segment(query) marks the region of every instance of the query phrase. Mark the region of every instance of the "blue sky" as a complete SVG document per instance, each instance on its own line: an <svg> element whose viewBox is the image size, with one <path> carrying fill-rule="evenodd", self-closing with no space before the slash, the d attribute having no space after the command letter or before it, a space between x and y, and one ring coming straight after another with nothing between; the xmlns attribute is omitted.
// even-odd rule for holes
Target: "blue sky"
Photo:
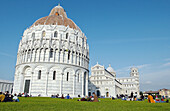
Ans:
<svg viewBox="0 0 170 111"><path fill-rule="evenodd" d="M15 70L15 66L19 42L24 30L32 25L36 20L49 14L51 9L55 6L60 2L61 6L66 10L68 17L72 19L81 29L84 32L88 39L88 43L90 47L90 67L98 62L103 65L107 68L109 64L113 67L117 74L117 77L129 76L130 67L135 66L139 68L140 74L140 88L142 91L149 90L157 90L161 88L170 88L170 68L170 4L170 0L100 0L31 0L27 1L23 0L5 0L0 3L0 62L0 79L13 80Z"/></svg>

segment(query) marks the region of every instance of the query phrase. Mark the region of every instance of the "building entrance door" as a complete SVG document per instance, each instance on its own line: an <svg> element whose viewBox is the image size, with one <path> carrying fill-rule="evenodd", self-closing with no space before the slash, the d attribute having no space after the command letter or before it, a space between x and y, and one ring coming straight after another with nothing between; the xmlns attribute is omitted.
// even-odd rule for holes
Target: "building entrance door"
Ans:
<svg viewBox="0 0 170 111"><path fill-rule="evenodd" d="M100 95L100 91L98 89L97 91L97 97L101 96Z"/></svg>
<svg viewBox="0 0 170 111"><path fill-rule="evenodd" d="M91 96L91 92L90 91L88 96Z"/></svg>
<svg viewBox="0 0 170 111"><path fill-rule="evenodd" d="M27 92L25 93L29 93L30 81L31 80L25 80L25 81L24 93Z"/></svg>

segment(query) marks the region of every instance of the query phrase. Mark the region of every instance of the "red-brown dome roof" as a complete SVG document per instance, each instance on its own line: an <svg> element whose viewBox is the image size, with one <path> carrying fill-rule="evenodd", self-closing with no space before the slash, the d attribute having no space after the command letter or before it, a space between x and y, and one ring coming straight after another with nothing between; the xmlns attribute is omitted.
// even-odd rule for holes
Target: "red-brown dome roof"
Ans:
<svg viewBox="0 0 170 111"><path fill-rule="evenodd" d="M41 25L57 25L55 24L60 25L69 26L71 28L75 29L79 29L78 27L71 19L67 18L67 16L65 11L61 6L57 6L53 8L50 13L49 16L43 17L37 20L32 26Z"/></svg>

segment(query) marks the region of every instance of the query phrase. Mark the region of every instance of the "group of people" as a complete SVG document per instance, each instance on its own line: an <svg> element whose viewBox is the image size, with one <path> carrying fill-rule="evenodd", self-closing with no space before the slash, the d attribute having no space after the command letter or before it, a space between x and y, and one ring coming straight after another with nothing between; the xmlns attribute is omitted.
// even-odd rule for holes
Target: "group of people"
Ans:
<svg viewBox="0 0 170 111"><path fill-rule="evenodd" d="M93 92L93 96L87 97L89 96L83 97L82 98L77 100L78 101L86 101L95 102L99 102L97 95L94 93ZM69 94L66 94L68 95L64 97L64 94L60 95L62 96L60 98L58 93L57 95L51 95L51 98L55 98L68 99L74 99L72 98L71 98ZM80 97L80 95L77 96Z"/></svg>
<svg viewBox="0 0 170 111"><path fill-rule="evenodd" d="M10 94L9 95L9 91L7 91L4 93L0 92L0 102L19 102L19 100L16 94L14 94L14 96Z"/></svg>
<svg viewBox="0 0 170 111"><path fill-rule="evenodd" d="M93 96L88 97L87 95L84 99L84 97L80 99L77 100L80 101L84 101L95 102L99 102L97 95L93 92Z"/></svg>
<svg viewBox="0 0 170 111"><path fill-rule="evenodd" d="M59 97L59 94L55 95L51 95L51 98L55 98L68 99L72 99L68 93L67 96L64 97L64 95L63 93L61 97Z"/></svg>
<svg viewBox="0 0 170 111"><path fill-rule="evenodd" d="M157 98L159 97L157 95L155 99L150 93L148 96L148 103L168 103L170 101L167 99L164 98L166 97L161 97L161 99Z"/></svg>

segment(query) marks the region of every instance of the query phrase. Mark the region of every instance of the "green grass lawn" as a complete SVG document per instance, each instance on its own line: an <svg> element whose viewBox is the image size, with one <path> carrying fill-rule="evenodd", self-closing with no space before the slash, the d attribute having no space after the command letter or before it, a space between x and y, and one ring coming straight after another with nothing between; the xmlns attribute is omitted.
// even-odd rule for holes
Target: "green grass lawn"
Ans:
<svg viewBox="0 0 170 111"><path fill-rule="evenodd" d="M0 102L0 111L59 111L81 111L85 110L86 111L88 110L93 111L170 111L170 103L147 103L147 101L128 101L116 100L104 99L100 99L99 98L100 102L87 102L85 101L81 102L76 100L78 99L69 99L71 100L53 98L41 97L25 98L23 97L18 99L20 99L20 102L11 102L3 103L5 102Z"/></svg>

